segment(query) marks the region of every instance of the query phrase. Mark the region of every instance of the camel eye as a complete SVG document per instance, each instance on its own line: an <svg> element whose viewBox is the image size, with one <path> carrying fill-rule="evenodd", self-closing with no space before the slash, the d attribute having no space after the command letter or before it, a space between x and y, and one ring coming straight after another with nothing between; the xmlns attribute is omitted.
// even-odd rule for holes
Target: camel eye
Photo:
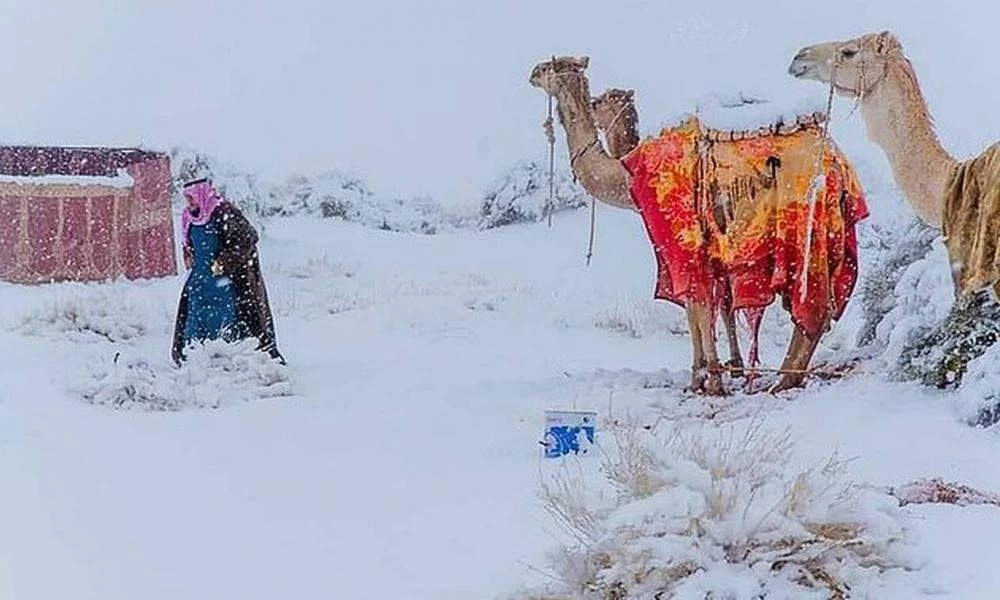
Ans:
<svg viewBox="0 0 1000 600"><path fill-rule="evenodd" d="M857 49L848 48L841 51L841 55L843 58L850 59L857 55L858 51Z"/></svg>

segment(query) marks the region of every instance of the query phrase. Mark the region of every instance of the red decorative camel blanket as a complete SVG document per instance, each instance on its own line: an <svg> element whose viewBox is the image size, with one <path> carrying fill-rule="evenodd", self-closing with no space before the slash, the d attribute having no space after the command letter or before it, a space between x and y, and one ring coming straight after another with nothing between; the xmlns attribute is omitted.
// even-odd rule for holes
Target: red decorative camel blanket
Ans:
<svg viewBox="0 0 1000 600"><path fill-rule="evenodd" d="M632 178L631 191L651 239L659 268L655 297L684 306L688 300L706 301L718 308L725 293L731 294L732 309L750 314L755 330L764 309L780 294L794 322L813 340L843 313L857 280L858 252L855 225L868 216L868 209L855 172L831 139L824 140L818 124L797 128L790 133L770 133L738 137L705 129L695 117L675 127L664 129L658 137L646 139L622 159ZM811 185L817 184L809 233ZM807 237L811 240L807 257Z"/></svg>

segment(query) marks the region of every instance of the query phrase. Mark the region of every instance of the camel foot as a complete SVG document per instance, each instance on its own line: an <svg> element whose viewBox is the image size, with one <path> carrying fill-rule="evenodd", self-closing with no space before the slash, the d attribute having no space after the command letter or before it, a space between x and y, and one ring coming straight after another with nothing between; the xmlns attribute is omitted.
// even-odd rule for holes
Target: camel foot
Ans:
<svg viewBox="0 0 1000 600"><path fill-rule="evenodd" d="M708 378L704 388L705 393L710 396L716 396L720 397L729 395L723 384L721 375L717 373L712 373Z"/></svg>
<svg viewBox="0 0 1000 600"><path fill-rule="evenodd" d="M691 378L689 386L689 391L696 394L704 391L707 379L709 374L705 364L692 365L691 374Z"/></svg>
<svg viewBox="0 0 1000 600"><path fill-rule="evenodd" d="M692 376L690 388L691 392L697 394L703 394L711 396L726 396L728 393L724 386L722 376L717 367L714 370L707 365L692 368Z"/></svg>
<svg viewBox="0 0 1000 600"><path fill-rule="evenodd" d="M775 394L794 389L805 388L805 376L797 374L793 375L789 374L784 374L780 380L768 389L768 393Z"/></svg>

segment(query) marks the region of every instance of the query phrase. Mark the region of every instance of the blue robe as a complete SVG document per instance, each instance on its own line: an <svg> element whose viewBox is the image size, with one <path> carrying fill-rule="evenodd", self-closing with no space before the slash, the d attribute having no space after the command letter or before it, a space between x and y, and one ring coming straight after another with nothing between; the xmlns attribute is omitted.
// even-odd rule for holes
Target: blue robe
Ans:
<svg viewBox="0 0 1000 600"><path fill-rule="evenodd" d="M183 342L185 346L190 342L222 338L230 342L236 337L234 331L237 319L236 302L232 284L228 277L216 277L211 270L211 264L217 257L221 248L221 242L217 228L220 224L214 219L203 225L191 225L189 229L190 244L193 252L193 264L185 286L188 302L186 320L183 329Z"/></svg>
<svg viewBox="0 0 1000 600"><path fill-rule="evenodd" d="M285 365L285 361L277 347L274 326L265 285L261 274L256 246L259 237L250 223L236 207L226 201L218 205L209 221L203 226L191 225L187 240L192 258L192 267L178 303L171 354L176 365L180 366L185 358L183 349L189 342L221 337L228 342L255 336L259 341L258 348ZM211 274L211 264L216 259L223 271L221 278Z"/></svg>

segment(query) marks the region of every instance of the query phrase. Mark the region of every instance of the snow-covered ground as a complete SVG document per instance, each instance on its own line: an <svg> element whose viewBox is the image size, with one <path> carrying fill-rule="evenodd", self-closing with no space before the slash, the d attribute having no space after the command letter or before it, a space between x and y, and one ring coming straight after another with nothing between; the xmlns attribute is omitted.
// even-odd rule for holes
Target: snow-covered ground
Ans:
<svg viewBox="0 0 1000 600"><path fill-rule="evenodd" d="M816 384L783 398L738 395L719 401L688 397L680 389L690 357L682 311L651 299L654 259L639 216L599 206L594 260L585 265L589 214L583 209L558 214L551 229L542 222L433 235L388 232L334 219L274 218L267 225L260 250L287 370L262 363L240 349L209 348L179 372L168 363L170 335L182 278L100 285L0 286L3 307L0 328L0 477L0 596L13 599L342 598L490 598L546 581L546 555L561 537L537 495L559 462L540 457L544 409L587 408L615 418L694 423L707 416L739 428L761 420L770 428L790 427L795 449L791 470L812 465L837 450L848 462L849 479L882 487L937 475L988 490L1000 490L1000 438L962 423L953 397L908 383L889 383L877 359L846 380ZM910 505L901 509L921 571L877 580L872 598L991 598L1000 587L1000 573L992 566L1000 538L1000 508L993 506ZM821 349L819 359L849 352L861 319L856 301ZM781 309L773 306L764 322L764 362L778 362L788 328ZM597 455L567 461L595 479ZM160 401L122 400L126 391Z"/></svg>

